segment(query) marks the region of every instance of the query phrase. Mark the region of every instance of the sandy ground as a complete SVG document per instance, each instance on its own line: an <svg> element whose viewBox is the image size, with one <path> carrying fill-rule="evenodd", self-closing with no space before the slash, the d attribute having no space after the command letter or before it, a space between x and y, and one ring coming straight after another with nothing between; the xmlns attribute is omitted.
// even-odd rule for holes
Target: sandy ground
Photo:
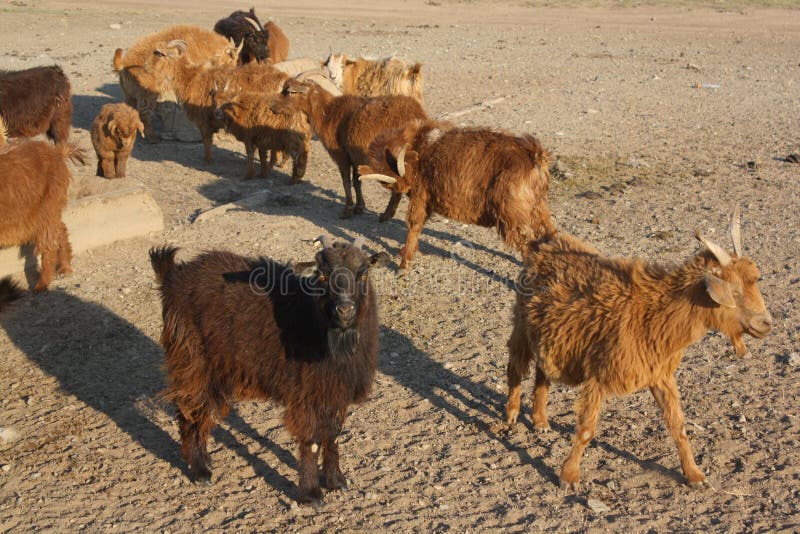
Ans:
<svg viewBox="0 0 800 534"><path fill-rule="evenodd" d="M439 531L796 531L800 520L799 330L798 293L800 167L781 158L800 151L800 11L746 8L738 11L655 7L539 8L493 2L347 1L350 9L315 0L255 5L262 17L273 16L292 40L291 56L324 56L329 49L378 56L394 53L424 62L427 107L432 116L504 95L496 106L461 117L458 121L535 133L560 161L548 198L559 225L612 254L678 262L697 250L692 231L697 225L728 247L726 216L735 200L742 201L745 250L763 270L760 285L776 325L764 341L749 340L752 358L736 359L727 340L715 332L687 351L678 375L691 441L714 489L697 493L684 485L676 451L648 392L606 402L596 439L583 457L583 488L576 494L560 491L556 476L570 445L576 391L555 386L548 406L554 431L540 435L531 429L527 394L521 426L508 437L492 430L502 416L513 281L520 263L492 231L437 218L426 225L413 272L398 280L393 269L375 272L382 315L380 368L371 400L353 409L341 440L349 491L329 494L320 510L296 506L294 445L281 424L280 407L244 403L213 433L214 486L191 485L179 454L174 413L156 395L163 388L160 304L146 254L148 247L169 241L183 247L182 259L212 247L285 260L310 258L315 250L310 240L323 232L339 237L366 236L370 249L396 253L404 238L405 200L393 222L376 222L388 196L377 184L365 185L369 214L341 221L342 190L335 167L315 140L305 183L291 187L285 174L244 182L243 147L228 137L217 140L214 163L203 165L198 144L138 142L127 173L147 185L164 211L165 231L76 256L73 275L55 282L50 294L26 297L0 318L0 426L16 431L20 439L0 446L0 531L103 531ZM90 149L87 128L101 105L121 98L111 63L112 50L176 22L208 26L242 4L219 1L50 2L23 0L0 4L0 68L18 69L56 62L73 80L75 141ZM264 204L192 225L196 212L266 189L270 191ZM76 171L76 183L93 175L92 164Z"/></svg>

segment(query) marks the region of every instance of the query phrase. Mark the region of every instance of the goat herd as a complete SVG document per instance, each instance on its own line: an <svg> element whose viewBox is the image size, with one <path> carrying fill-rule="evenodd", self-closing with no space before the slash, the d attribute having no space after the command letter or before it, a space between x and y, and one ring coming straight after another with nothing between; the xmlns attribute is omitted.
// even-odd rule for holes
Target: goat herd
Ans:
<svg viewBox="0 0 800 534"><path fill-rule="evenodd" d="M429 118L422 107L422 68L392 57L376 61L331 55L325 61L287 60L289 40L272 21L263 27L253 11L237 11L215 25L216 33L192 26L175 26L140 40L125 53L118 49L113 57L126 103L104 105L91 128L99 176L122 177L138 131L152 142L158 140L151 118L160 97L174 97L202 135L206 159L211 159L213 133L223 128L245 144L248 179L253 176L256 149L264 178L279 159L293 158L292 184L304 176L312 132L316 134L340 170L346 199L343 218L364 212L362 180L378 179L392 194L380 221L392 218L403 194L409 196L407 241L401 251L400 271L409 269L423 224L435 212L457 221L496 228L505 243L519 251L525 263L518 281L509 351L506 422L511 429L520 414L520 380L534 369L531 421L537 429L547 429L546 401L550 382L581 386L574 443L560 473L562 486L577 488L582 452L594 436L602 400L649 387L678 448L683 473L691 487L707 485L689 446L674 375L684 349L713 328L727 334L739 356L747 352L741 336L765 337L772 323L758 288L759 272L754 262L743 255L738 204L731 217L732 253L696 232L702 249L679 266L664 267L637 259L610 259L588 244L555 228L546 200L549 183L548 153L535 137L488 128L462 128ZM321 502L321 486L331 491L346 487L336 443L350 405L367 399L376 373L379 325L376 293L369 280L369 269L388 262L386 252L370 256L362 250L362 237L350 244L324 239L314 262L285 265L266 259L250 259L227 252L208 252L187 263L175 263L175 247L154 248L149 254L162 294L168 397L176 405L183 455L196 482L211 482L208 434L237 400L272 399L285 406L285 425L299 446L299 502ZM71 249L61 213L66 204L70 175L65 159L83 163L85 154L68 141L71 114L70 83L58 66L0 73L0 248L32 241L43 259L36 291L46 290L54 275L70 272ZM0 282L0 309L23 293L10 277ZM13 140L44 133L53 141Z"/></svg>

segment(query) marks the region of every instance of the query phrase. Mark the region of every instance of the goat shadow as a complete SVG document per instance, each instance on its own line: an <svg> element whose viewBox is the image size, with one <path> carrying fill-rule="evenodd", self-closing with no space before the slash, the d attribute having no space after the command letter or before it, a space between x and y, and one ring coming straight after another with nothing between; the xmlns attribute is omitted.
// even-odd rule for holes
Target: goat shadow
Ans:
<svg viewBox="0 0 800 534"><path fill-rule="evenodd" d="M414 346L413 341L403 334L389 327L382 327L381 356L379 366L381 372L430 402L432 406L445 411L466 425L470 425L501 443L506 449L517 454L521 463L529 465L535 469L541 477L557 486L560 484L559 473L545 462L543 457L531 456L525 444L517 443L504 427L506 397L483 383L476 383L446 368L428 354ZM643 470L653 471L681 483L682 479L677 472L662 465L654 458L642 459L605 441L601 435L592 440L592 445L637 465ZM551 416L549 423L559 438L570 444L576 426L554 422ZM524 405L515 432L539 433L528 418L530 407ZM538 444L546 448L549 456L554 442L552 438L540 440ZM385 357L387 346L400 355L392 361ZM533 385L530 378L522 384L532 389ZM523 402L530 402L530 396L525 394ZM556 462L565 461L566 457L556 458ZM505 379L504 367L500 372Z"/></svg>
<svg viewBox="0 0 800 534"><path fill-rule="evenodd" d="M352 240L354 235L362 235L374 243L375 248L387 251L396 256L400 249L393 243L405 244L407 232L405 221L397 216L391 220L383 223L378 222L378 213L369 211L346 220L339 217L344 204L343 199L337 192L306 180L294 185L289 185L289 176L281 171L274 170L268 179L238 180L223 179L200 186L199 192L216 203L233 203L242 206L236 209L272 215L301 217L323 229L335 239ZM426 224L421 234L418 257L422 255L431 255L451 261L454 269L460 266L497 280L499 275L489 266L484 266L461 254L462 250L469 249L484 252L509 261L518 267L522 263L510 254L472 242L450 232L434 229ZM247 203L247 197L265 189L269 191L264 202L254 206ZM452 244L449 250L434 244L427 238L432 237ZM381 195L388 202L388 195L381 187L379 191L365 191L365 195ZM502 281L510 289L514 289L514 280L503 277ZM498 247L502 244L498 236ZM463 248L456 248L460 244Z"/></svg>
<svg viewBox="0 0 800 534"><path fill-rule="evenodd" d="M188 478L189 472L180 454L180 443L136 406L143 399L158 399L165 385L162 369L163 351L161 347L132 324L101 305L83 300L59 290L52 290L42 294L25 296L22 300L11 305L0 317L0 324L14 344L45 373L58 379L61 388L95 410L106 415L134 441L163 461L180 470ZM277 460L296 470L296 463L292 452L260 435L234 411L212 433L217 444L230 449L247 461L259 476L281 493L290 493L295 485L258 457L248 452L248 448L237 439L234 432L256 438ZM165 410L174 417L172 407Z"/></svg>

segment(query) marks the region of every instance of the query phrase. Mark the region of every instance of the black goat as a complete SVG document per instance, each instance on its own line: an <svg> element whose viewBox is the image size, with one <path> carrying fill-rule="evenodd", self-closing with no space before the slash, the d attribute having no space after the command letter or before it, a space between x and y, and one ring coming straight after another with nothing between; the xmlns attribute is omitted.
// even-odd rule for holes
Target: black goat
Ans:
<svg viewBox="0 0 800 534"><path fill-rule="evenodd" d="M233 401L272 399L285 406L284 425L299 445L299 501L317 504L322 500L318 468L318 452L322 448L322 474L326 490L346 488L346 480L340 469L337 440L350 405L363 402L371 391L377 364L379 326L375 293L367 275L371 266L389 261L385 251L370 257L362 251L360 238L352 245L323 241L324 247L316 256L313 275L301 276L291 267L264 258L252 259L221 251L208 252L187 263L174 264L176 248L166 247L150 250L150 259L161 287L164 325L161 342L165 350L168 383L167 398L176 405L183 455L196 482L211 483L210 456L205 445L212 428L227 415Z"/></svg>
<svg viewBox="0 0 800 534"><path fill-rule="evenodd" d="M253 61L260 62L268 60L270 56L270 52L268 44L268 32L263 28L252 7L249 12L241 11L236 11L227 17L219 20L214 27L214 31L228 38L232 39L237 46L244 42L240 55L240 62L244 64Z"/></svg>

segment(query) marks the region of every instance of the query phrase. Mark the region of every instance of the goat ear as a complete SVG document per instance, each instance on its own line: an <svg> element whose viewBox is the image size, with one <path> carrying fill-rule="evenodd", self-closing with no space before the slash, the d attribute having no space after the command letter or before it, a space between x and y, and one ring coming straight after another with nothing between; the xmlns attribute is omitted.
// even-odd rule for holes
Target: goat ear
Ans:
<svg viewBox="0 0 800 534"><path fill-rule="evenodd" d="M411 76L409 77L415 77L419 75L421 71L422 65L422 63L417 62L419 63L415 63L413 67L409 70Z"/></svg>
<svg viewBox="0 0 800 534"><path fill-rule="evenodd" d="M704 278L705 289L712 300L724 307L736 308L737 306L734 298L732 285L728 282L710 273L707 273Z"/></svg>
<svg viewBox="0 0 800 534"><path fill-rule="evenodd" d="M356 63L356 62L357 61L348 59L344 61L344 65L352 65Z"/></svg>
<svg viewBox="0 0 800 534"><path fill-rule="evenodd" d="M384 251L375 254L370 257L369 262L371 267L384 267L391 263L391 258L389 254Z"/></svg>
<svg viewBox="0 0 800 534"><path fill-rule="evenodd" d="M144 126L142 122L140 120L137 124L137 129L142 138L145 138Z"/></svg>
<svg viewBox="0 0 800 534"><path fill-rule="evenodd" d="M113 119L108 122L108 129L109 131L112 135L116 135L118 132L118 128L117 121Z"/></svg>

